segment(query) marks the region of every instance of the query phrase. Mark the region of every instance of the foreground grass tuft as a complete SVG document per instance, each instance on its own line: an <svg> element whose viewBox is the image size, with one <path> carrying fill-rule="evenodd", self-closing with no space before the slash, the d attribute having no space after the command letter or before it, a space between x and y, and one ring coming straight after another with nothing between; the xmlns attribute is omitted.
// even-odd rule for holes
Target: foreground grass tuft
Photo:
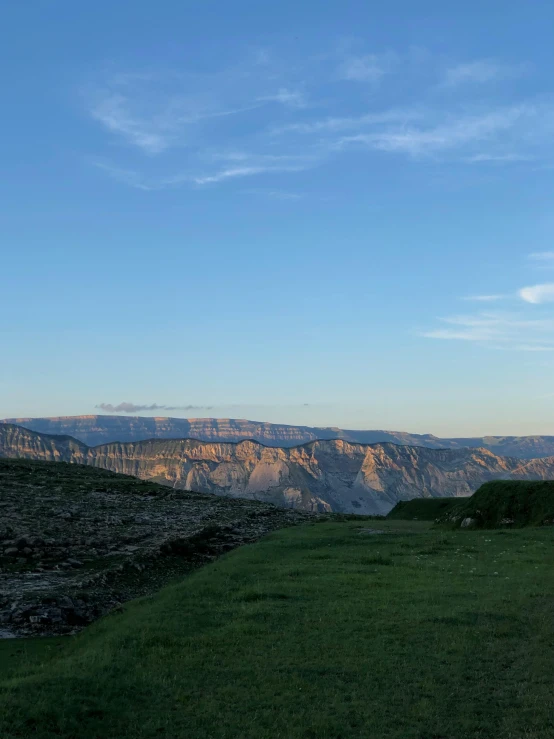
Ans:
<svg viewBox="0 0 554 739"><path fill-rule="evenodd" d="M5 670L0 682L0 736L4 739L27 737L42 739L188 738L201 739L518 739L554 738L554 694L551 688L554 636L553 529L525 529L498 536L483 531L431 531L426 523L374 522L385 534L361 535L367 524L347 520L281 530L252 545L240 548L154 596L127 604L121 613L106 617L77 636L34 652L36 642L0 641Z"/></svg>

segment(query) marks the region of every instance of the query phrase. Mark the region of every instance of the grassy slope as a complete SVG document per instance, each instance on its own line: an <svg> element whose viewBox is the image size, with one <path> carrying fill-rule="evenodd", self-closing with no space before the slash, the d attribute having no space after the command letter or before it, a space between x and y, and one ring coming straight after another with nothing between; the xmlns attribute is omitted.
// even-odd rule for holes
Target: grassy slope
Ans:
<svg viewBox="0 0 554 739"><path fill-rule="evenodd" d="M459 527L465 518L472 518L475 522L474 526L478 528L496 528L503 525L511 525L515 527L549 525L554 523L554 481L493 481L483 485L469 498L460 501L441 515L442 522Z"/></svg>
<svg viewBox="0 0 554 739"><path fill-rule="evenodd" d="M45 666L51 660L57 657L70 643L69 637L64 636L51 637L16 639L12 638L0 640L0 679L11 678L19 672L25 672L35 668L39 665Z"/></svg>
<svg viewBox="0 0 554 739"><path fill-rule="evenodd" d="M554 738L552 681L554 632L553 529L494 532L430 530L425 522L338 522L330 522L278 531L258 543L238 549L153 597L127 604L123 613L109 616L68 641L66 647L43 663L40 654L0 681L0 737L20 737L94 739L163 737L205 739L514 739ZM369 527L387 530L383 535L359 533ZM7 655L15 644L0 643Z"/></svg>
<svg viewBox="0 0 554 739"><path fill-rule="evenodd" d="M411 520L434 521L441 515L448 511L451 507L459 502L459 498L416 498L406 501L399 501L393 509L387 514L387 519L398 520Z"/></svg>

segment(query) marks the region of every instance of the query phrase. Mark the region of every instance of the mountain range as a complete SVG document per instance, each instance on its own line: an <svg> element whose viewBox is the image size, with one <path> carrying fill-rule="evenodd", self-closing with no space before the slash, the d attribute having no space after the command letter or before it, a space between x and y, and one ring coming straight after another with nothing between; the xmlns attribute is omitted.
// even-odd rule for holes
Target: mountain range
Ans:
<svg viewBox="0 0 554 739"><path fill-rule="evenodd" d="M0 457L69 462L93 466L169 485L177 489L256 499L284 506L315 511L334 511L363 514L386 513L399 501L419 497L450 497L471 495L482 483L495 479L516 479L541 480L554 478L554 457L527 460L499 456L485 448L436 449L395 444L389 442L366 445L340 439L318 440L291 447L270 447L249 439L237 443L201 441L196 439L152 439L133 442L114 442L91 447L72 437L41 434L16 425L0 423Z"/></svg>
<svg viewBox="0 0 554 739"><path fill-rule="evenodd" d="M336 427L316 427L276 424L239 419L206 418L202 419L162 417L85 415L42 418L19 418L5 419L4 423L15 424L41 433L69 435L91 446L118 441L123 442L150 439L177 439L190 438L204 441L235 442L247 439L256 441L267 446L290 447L316 440L340 439L357 444L371 444L384 442L437 449L485 448L501 456L510 456L526 459L554 456L554 436L491 436L460 438L440 438L430 434L415 434L399 431L369 430L347 430Z"/></svg>

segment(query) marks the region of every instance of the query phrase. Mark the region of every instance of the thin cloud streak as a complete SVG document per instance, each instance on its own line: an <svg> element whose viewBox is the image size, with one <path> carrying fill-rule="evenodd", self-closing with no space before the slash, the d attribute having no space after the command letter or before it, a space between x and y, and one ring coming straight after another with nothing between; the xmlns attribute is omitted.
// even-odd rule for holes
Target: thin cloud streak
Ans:
<svg viewBox="0 0 554 739"><path fill-rule="evenodd" d="M541 149L547 145L554 125L554 105L527 101L516 105L481 110L472 114L463 107L457 112L445 107L428 108L420 106L375 111L356 116L344 116L294 122L270 129L273 136L291 137L295 134L313 137L319 147L335 155L350 148L364 148L371 151L405 155L413 159L440 158L480 165L494 164L515 165L536 161L542 156ZM332 135L345 132L350 134L337 137Z"/></svg>
<svg viewBox="0 0 554 739"><path fill-rule="evenodd" d="M303 108L308 106L304 95L301 91L290 90L286 88L280 88L278 92L274 94L258 97L259 102L274 102L295 108Z"/></svg>
<svg viewBox="0 0 554 739"><path fill-rule="evenodd" d="M141 191L152 192L177 187L184 184L203 186L220 183L226 180L255 176L264 173L282 173L299 172L314 166L318 161L316 157L260 155L241 153L218 155L213 159L233 163L225 166L221 166L214 171L200 174L192 172L180 172L163 177L146 178L136 171L117 167L108 162L102 161L92 161L93 166L105 172L113 179Z"/></svg>
<svg viewBox="0 0 554 739"><path fill-rule="evenodd" d="M554 350L554 319L548 318L530 319L521 313L483 312L475 315L457 315L438 319L442 323L448 326L421 332L420 336L425 338L439 340L468 342L494 349L502 349L523 352L541 352Z"/></svg>
<svg viewBox="0 0 554 739"><path fill-rule="evenodd" d="M399 61L397 55L393 53L381 54L383 55L372 54L368 54L360 56L350 56L340 64L337 74L338 78L344 80L365 83L370 83L374 84L380 81L386 74L390 73L395 65Z"/></svg>
<svg viewBox="0 0 554 739"><path fill-rule="evenodd" d="M196 177L193 180L196 184L201 185L217 183L225 180L240 177L246 177L260 174L265 171L276 171L270 167L251 166L251 167L233 167L224 169L214 174Z"/></svg>
<svg viewBox="0 0 554 739"><path fill-rule="evenodd" d="M173 411L208 410L212 410L213 406L193 405L185 405L181 406L175 405L160 405L156 403L150 404L136 404L128 402L122 402L116 405L105 403L100 403L94 407L109 413L133 413L145 411L152 411L156 410Z"/></svg>
<svg viewBox="0 0 554 739"><path fill-rule="evenodd" d="M457 65L446 70L442 84L445 87L456 87L466 84L482 84L499 80L500 79L518 77L522 75L526 70L526 65L508 65L499 63L489 59L483 59Z"/></svg>
<svg viewBox="0 0 554 739"><path fill-rule="evenodd" d="M169 147L171 140L170 132L164 124L151 122L133 117L127 107L128 101L123 95L108 95L91 110L92 117L111 132L121 135L128 143L137 147L149 154L159 154Z"/></svg>
<svg viewBox="0 0 554 739"><path fill-rule="evenodd" d="M492 302L501 300L506 298L508 296L501 294L490 294L488 295L473 295L464 297L463 299L469 301L488 302Z"/></svg>
<svg viewBox="0 0 554 739"><path fill-rule="evenodd" d="M423 118L423 112L416 109L408 110L400 109L387 110L349 117L330 117L316 121L288 124L271 130L272 134L298 133L302 134L323 133L331 133L390 123L405 124L411 121Z"/></svg>
<svg viewBox="0 0 554 739"><path fill-rule="evenodd" d="M299 200L304 198L304 194L289 191L275 190L269 190L258 188L243 190L244 194L261 196L278 200Z"/></svg>
<svg viewBox="0 0 554 739"><path fill-rule="evenodd" d="M534 261L538 266L545 267L550 267L554 266L554 251L545 251L541 252L535 252L528 255L530 260Z"/></svg>
<svg viewBox="0 0 554 739"><path fill-rule="evenodd" d="M117 181L139 190L150 192L162 188L144 182L142 176L136 171L127 169L123 169L106 162L98 161L92 161L93 166L109 175L108 176Z"/></svg>
<svg viewBox="0 0 554 739"><path fill-rule="evenodd" d="M232 79L233 71L223 70L212 75L187 75L170 72L163 74L118 73L114 75L99 87L82 91L86 106L91 118L128 145L150 156L159 155L174 147L188 144L193 128L207 121L226 118L252 111L267 104L235 89L241 76L239 69L236 80ZM293 92L288 94L292 101Z"/></svg>
<svg viewBox="0 0 554 739"><path fill-rule="evenodd" d="M193 182L198 185L214 184L231 179L254 176L264 173L281 173L300 172L314 165L317 160L313 157L289 155L261 155L242 152L233 152L220 155L215 159L236 163L230 166L225 166L213 173L193 177Z"/></svg>
<svg viewBox="0 0 554 739"><path fill-rule="evenodd" d="M193 182L198 185L215 184L226 180L245 177L249 177L265 173L276 173L299 172L306 168L303 166L284 165L280 166L276 165L274 166L256 166L234 167L223 169L211 175L194 177Z"/></svg>
<svg viewBox="0 0 554 739"><path fill-rule="evenodd" d="M517 154L503 154L481 153L467 158L465 161L472 163L484 163L488 162L493 163L504 163L525 162L532 161L533 157Z"/></svg>
<svg viewBox="0 0 554 739"><path fill-rule="evenodd" d="M412 157L422 157L449 150L462 148L470 144L491 139L497 134L510 130L528 111L525 106L516 106L478 116L463 117L435 125L425 127L367 133L344 137L336 143L339 148L356 145L386 152L407 154Z"/></svg>
<svg viewBox="0 0 554 739"><path fill-rule="evenodd" d="M108 131L120 135L128 145L136 147L149 155L158 155L177 145L184 145L187 128L210 119L224 118L251 111L262 106L260 103L228 109L216 110L203 109L200 105L196 111L194 103L176 98L170 98L161 110L151 110L149 115L138 116L131 112L132 105L128 98L121 95L109 95L100 101L91 111L92 118L104 126Z"/></svg>

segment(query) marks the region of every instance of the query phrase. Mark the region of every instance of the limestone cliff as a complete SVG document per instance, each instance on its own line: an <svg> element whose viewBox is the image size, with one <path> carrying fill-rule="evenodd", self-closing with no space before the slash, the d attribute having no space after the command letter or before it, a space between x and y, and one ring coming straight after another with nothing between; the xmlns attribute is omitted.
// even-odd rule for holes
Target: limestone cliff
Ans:
<svg viewBox="0 0 554 739"><path fill-rule="evenodd" d="M340 438L359 443L370 443L386 441L428 446L436 448L443 446L440 440L430 435L422 435L384 431L350 431L332 427L315 427L268 423L239 419L213 418L185 418L125 416L89 415L45 418L21 418L5 419L4 423L12 423L41 433L70 435L91 446L117 441L136 441L153 438L175 439L192 438L207 441L236 442L247 439L255 440L267 446L289 447L315 440Z"/></svg>
<svg viewBox="0 0 554 739"><path fill-rule="evenodd" d="M171 440L155 439L137 442L116 442L91 448L71 438L38 434L16 426L5 424L0 426L0 456L65 461L89 465L163 483L179 489L256 499L305 510L329 510L356 513L386 513L397 501L420 497L449 497L470 495L484 482L494 479L554 479L554 457L527 462L514 458L498 456L485 449L436 450L388 443L369 445L351 443L343 440L320 440L294 447L267 447L253 441L235 443L198 441L193 439Z"/></svg>

